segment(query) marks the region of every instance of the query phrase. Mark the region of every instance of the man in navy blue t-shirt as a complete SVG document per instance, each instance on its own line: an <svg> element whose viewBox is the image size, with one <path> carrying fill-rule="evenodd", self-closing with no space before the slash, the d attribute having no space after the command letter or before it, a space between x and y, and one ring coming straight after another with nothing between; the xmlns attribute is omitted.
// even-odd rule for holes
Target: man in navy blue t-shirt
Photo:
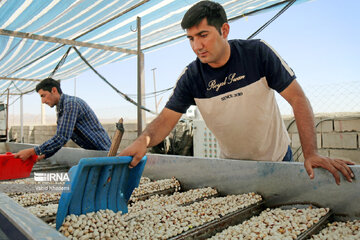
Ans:
<svg viewBox="0 0 360 240"><path fill-rule="evenodd" d="M332 159L318 155L313 113L311 107L292 70L286 63L268 44L261 40L227 40L230 27L228 23L225 11L220 4L209 1L201 1L190 8L185 14L181 24L182 28L186 30L190 44L197 58L184 69L176 84L173 94L160 114L129 147L122 151L119 155L129 155L134 157L129 167L134 167L146 153L147 147L155 146L167 136L190 105L197 105L207 126L217 138L221 151L221 157L225 158L264 161L288 161L292 159L290 140L275 99L274 90L287 100L293 109L299 133L305 160L304 165L311 179L314 178L313 168L320 167L327 169L332 173L338 185L340 181L339 170L350 183L354 176L347 164L353 164L352 162L339 159Z"/></svg>

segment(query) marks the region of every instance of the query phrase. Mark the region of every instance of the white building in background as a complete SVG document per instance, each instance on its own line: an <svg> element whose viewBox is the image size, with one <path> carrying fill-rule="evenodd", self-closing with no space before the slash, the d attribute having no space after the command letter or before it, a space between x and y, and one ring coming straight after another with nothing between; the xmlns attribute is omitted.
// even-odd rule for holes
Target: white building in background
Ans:
<svg viewBox="0 0 360 240"><path fill-rule="evenodd" d="M220 149L218 145L217 141L215 137L212 133L207 127L202 117L200 112L197 107L198 106L192 105L194 106L190 106L185 115L187 119L192 120L193 132L193 153L195 157L196 157L219 158L220 154Z"/></svg>

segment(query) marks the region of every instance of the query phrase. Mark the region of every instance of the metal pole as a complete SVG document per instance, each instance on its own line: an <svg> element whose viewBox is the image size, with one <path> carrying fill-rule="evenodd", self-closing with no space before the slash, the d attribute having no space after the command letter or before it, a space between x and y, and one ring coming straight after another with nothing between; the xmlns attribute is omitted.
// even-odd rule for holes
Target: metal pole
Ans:
<svg viewBox="0 0 360 240"><path fill-rule="evenodd" d="M3 80L14 80L12 81L16 80L25 81L30 81L38 82L42 81L39 79L35 79L19 78L15 78L0 76L0 79Z"/></svg>
<svg viewBox="0 0 360 240"><path fill-rule="evenodd" d="M20 142L23 143L24 143L24 138L23 123L23 95L20 95Z"/></svg>
<svg viewBox="0 0 360 240"><path fill-rule="evenodd" d="M142 107L146 107L145 100L145 79L144 62L144 55L142 51L141 53L141 59L140 57L141 65L140 63L141 69L141 105ZM142 123L143 129L145 128L146 124L146 111L144 111L143 108L141 112L142 118Z"/></svg>
<svg viewBox="0 0 360 240"><path fill-rule="evenodd" d="M104 45L85 42L76 41L74 40L64 39L53 37L51 37L40 35L30 33L26 33L8 30L2 29L0 29L0 35L16 37L19 38L37 40L47 42L57 43L66 45L83 47L99 49L109 51L119 52L131 54L136 54L136 51L112 46L108 46Z"/></svg>
<svg viewBox="0 0 360 240"><path fill-rule="evenodd" d="M153 77L154 87L155 101L155 110L157 114L158 112L158 107L157 98L156 93L157 95L156 90L156 85L155 74L155 70L158 68L155 68L151 69L153 72Z"/></svg>
<svg viewBox="0 0 360 240"><path fill-rule="evenodd" d="M9 99L10 91L11 90L7 89L7 97L6 112L6 134L5 132L6 136L6 141L10 140L8 138L8 125L9 127L8 123L9 107Z"/></svg>
<svg viewBox="0 0 360 240"><path fill-rule="evenodd" d="M140 30L141 20L138 16L137 18L137 122L138 136L140 136L142 132L142 125L141 106L141 76L140 78L141 72L140 65L141 59L140 61L141 55L141 34Z"/></svg>
<svg viewBox="0 0 360 240"><path fill-rule="evenodd" d="M137 16L137 103L138 101L137 110L137 118L138 136L142 135L141 134L146 121L145 111L141 111L141 106L145 106L144 95L145 78L144 71L144 55L141 50L141 18Z"/></svg>
<svg viewBox="0 0 360 240"><path fill-rule="evenodd" d="M41 125L45 125L46 120L45 115L45 104L41 103Z"/></svg>
<svg viewBox="0 0 360 240"><path fill-rule="evenodd" d="M76 76L74 79L74 96L76 96Z"/></svg>

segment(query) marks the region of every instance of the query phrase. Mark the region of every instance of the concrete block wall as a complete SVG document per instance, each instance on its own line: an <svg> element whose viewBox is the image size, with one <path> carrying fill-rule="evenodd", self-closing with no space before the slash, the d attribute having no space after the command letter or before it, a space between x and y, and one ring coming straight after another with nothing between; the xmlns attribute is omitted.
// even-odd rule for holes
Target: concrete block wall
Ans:
<svg viewBox="0 0 360 240"><path fill-rule="evenodd" d="M354 114L338 116L320 116L315 118L315 122L317 135L317 144L320 154L328 157L345 159L350 160L360 165L360 113L358 114ZM56 125L50 126L24 126L24 143L39 144L51 138L56 133ZM289 135L291 139L291 145L294 155L295 160L304 161L299 136L296 125L292 118L284 118L285 125L288 129ZM137 136L137 123L125 123L124 125L125 131L119 149L121 151L135 140ZM16 139L16 142L20 142L20 126L13 126L10 130L9 135L10 139ZM116 130L116 123L111 124L102 124L112 140ZM78 147L74 142L70 141L64 146L71 147Z"/></svg>
<svg viewBox="0 0 360 240"><path fill-rule="evenodd" d="M315 118L315 123L317 135L317 144L319 151L319 153L325 156L333 158L339 158L352 161L360 165L360 114L354 113L356 114L350 114L339 116L320 116ZM291 146L294 154L294 157L300 161L304 161L301 148L299 136L296 125L292 118L286 118L284 121L285 125L288 129L289 135L291 139Z"/></svg>
<svg viewBox="0 0 360 240"><path fill-rule="evenodd" d="M124 149L134 141L137 137L137 123L124 123L124 130L125 130L120 144L118 152L123 150ZM111 140L114 136L116 131L116 123L112 123L114 124L102 124L109 135L109 136Z"/></svg>
<svg viewBox="0 0 360 240"><path fill-rule="evenodd" d="M33 130L33 126L23 126L23 142L26 143L33 143L34 141ZM9 136L10 140L15 139L17 143L18 142L21 142L20 135L21 137L21 127L19 126L14 126L10 128L9 132Z"/></svg>
<svg viewBox="0 0 360 240"><path fill-rule="evenodd" d="M37 144L41 144L55 135L57 126L55 125L37 125L35 126L23 126L23 133L24 143ZM129 123L124 125L125 131L123 135L122 140L119 147L119 151L123 150L123 149L129 145L136 139L137 135L137 123ZM13 126L10 128L9 135L10 139L14 139L18 142L21 142L20 136L21 136L20 130L21 132L20 126ZM109 135L111 140L115 134L116 130L116 124L114 123L112 124L103 124L103 126ZM69 147L78 148L79 146L71 140L64 146Z"/></svg>

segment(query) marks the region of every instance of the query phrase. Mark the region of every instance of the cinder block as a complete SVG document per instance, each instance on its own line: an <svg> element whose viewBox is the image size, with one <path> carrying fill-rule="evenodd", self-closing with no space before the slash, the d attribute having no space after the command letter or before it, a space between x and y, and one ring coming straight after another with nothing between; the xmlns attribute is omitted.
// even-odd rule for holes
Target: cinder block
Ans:
<svg viewBox="0 0 360 240"><path fill-rule="evenodd" d="M34 138L35 144L40 144L47 140L48 139L43 137L45 136L41 135L35 135Z"/></svg>
<svg viewBox="0 0 360 240"><path fill-rule="evenodd" d="M135 140L137 137L137 132L132 131L128 132L130 131L125 131L122 139L131 140Z"/></svg>
<svg viewBox="0 0 360 240"><path fill-rule="evenodd" d="M37 132L33 132L35 133L33 135L35 139L36 139L42 136L42 134Z"/></svg>
<svg viewBox="0 0 360 240"><path fill-rule="evenodd" d="M137 123L124 123L124 127L125 131L136 131L137 133Z"/></svg>
<svg viewBox="0 0 360 240"><path fill-rule="evenodd" d="M42 130L42 126L38 125L33 127L35 128L32 130L37 131L41 131Z"/></svg>
<svg viewBox="0 0 360 240"><path fill-rule="evenodd" d="M124 123L123 125L125 132L131 131L129 132L136 131L137 131L137 124L135 123ZM116 125L116 123L106 123L108 124L103 124L104 129L108 132L115 132L117 130Z"/></svg>
<svg viewBox="0 0 360 240"><path fill-rule="evenodd" d="M106 124L102 124L104 128L107 132L111 131L115 131L116 129L116 124L114 123L108 123Z"/></svg>
<svg viewBox="0 0 360 240"><path fill-rule="evenodd" d="M43 136L40 138L42 142L44 142L52 138L48 136Z"/></svg>
<svg viewBox="0 0 360 240"><path fill-rule="evenodd" d="M331 159L332 158L338 158L346 160L348 160L352 161L357 164L360 164L360 150L338 150L332 149L330 150L329 150Z"/></svg>
<svg viewBox="0 0 360 240"><path fill-rule="evenodd" d="M283 119L284 123L285 126L288 131L288 133L292 134L293 133L298 133L298 132L295 120L294 118L285 118L287 119Z"/></svg>
<svg viewBox="0 0 360 240"><path fill-rule="evenodd" d="M133 142L133 140L123 139L122 140L120 144L118 152L122 151L124 149L128 146Z"/></svg>
<svg viewBox="0 0 360 240"><path fill-rule="evenodd" d="M30 134L30 132L26 131L24 131L23 134L24 138L25 136L29 136ZM19 134L21 133L20 131Z"/></svg>
<svg viewBox="0 0 360 240"><path fill-rule="evenodd" d="M330 156L330 151L327 149L318 149L318 153L323 156L328 157Z"/></svg>
<svg viewBox="0 0 360 240"><path fill-rule="evenodd" d="M20 126L13 126L10 128L14 131L18 131L20 128Z"/></svg>
<svg viewBox="0 0 360 240"><path fill-rule="evenodd" d="M290 135L291 139L291 147L296 148L301 146L300 138L298 133L294 133ZM317 148L320 149L322 145L322 142L321 133L317 133L316 135L317 141Z"/></svg>
<svg viewBox="0 0 360 240"><path fill-rule="evenodd" d="M52 132L56 132L57 128L57 125L39 125L38 127L37 125L37 130L43 131L46 132L50 132L48 131Z"/></svg>
<svg viewBox="0 0 360 240"><path fill-rule="evenodd" d="M56 129L55 131L53 130L51 131L47 131L43 134L49 136L54 136L56 133Z"/></svg>
<svg viewBox="0 0 360 240"><path fill-rule="evenodd" d="M356 119L350 120L350 119L348 120L335 120L334 123L335 131L340 132L351 132L355 131L360 132L360 119Z"/></svg>
<svg viewBox="0 0 360 240"><path fill-rule="evenodd" d="M127 140L134 141L137 137L137 132L133 132L134 131L130 132L124 132L123 136L122 137L122 141ZM108 133L111 140L112 140L115 134L115 132L110 132L112 133Z"/></svg>
<svg viewBox="0 0 360 240"><path fill-rule="evenodd" d="M111 140L114 136L115 134L115 131L109 131L111 132L107 132Z"/></svg>
<svg viewBox="0 0 360 240"><path fill-rule="evenodd" d="M297 148L301 146L300 137L299 139L299 134L297 133L292 133L291 136L291 147L293 148Z"/></svg>
<svg viewBox="0 0 360 240"><path fill-rule="evenodd" d="M23 126L23 143L35 144L34 139L34 126ZM16 139L16 142L20 143L21 141L21 126L12 126L9 131L9 135L11 139Z"/></svg>
<svg viewBox="0 0 360 240"><path fill-rule="evenodd" d="M332 132L334 128L333 125L333 120L325 117L317 117L316 119L315 117L315 122L316 132Z"/></svg>
<svg viewBox="0 0 360 240"><path fill-rule="evenodd" d="M315 117L314 120L314 127L316 128L316 132L320 133L321 132L332 132L333 130L333 120L325 117ZM290 134L294 133L298 133L298 128L297 130L296 121L295 122L294 118L286 118L288 119L284 119L285 126Z"/></svg>
<svg viewBox="0 0 360 240"><path fill-rule="evenodd" d="M329 148L348 149L357 149L358 144L357 143L357 133L324 133L322 134L323 148Z"/></svg>
<svg viewBox="0 0 360 240"><path fill-rule="evenodd" d="M20 142L21 138L20 140L20 134L17 134L19 133L12 131L14 132L10 132L9 134L9 138L12 139L16 139L16 142Z"/></svg>
<svg viewBox="0 0 360 240"><path fill-rule="evenodd" d="M47 136L54 136L56 132L57 131L48 130L44 130L46 131L42 131L42 135Z"/></svg>
<svg viewBox="0 0 360 240"><path fill-rule="evenodd" d="M322 134L321 133L317 133L317 148L320 149L322 148Z"/></svg>
<svg viewBox="0 0 360 240"><path fill-rule="evenodd" d="M292 148L293 158L295 162L302 162L304 161L304 157L302 153L302 148L300 147L295 147L297 148Z"/></svg>
<svg viewBox="0 0 360 240"><path fill-rule="evenodd" d="M118 154L126 148L127 146L120 145L117 153Z"/></svg>

